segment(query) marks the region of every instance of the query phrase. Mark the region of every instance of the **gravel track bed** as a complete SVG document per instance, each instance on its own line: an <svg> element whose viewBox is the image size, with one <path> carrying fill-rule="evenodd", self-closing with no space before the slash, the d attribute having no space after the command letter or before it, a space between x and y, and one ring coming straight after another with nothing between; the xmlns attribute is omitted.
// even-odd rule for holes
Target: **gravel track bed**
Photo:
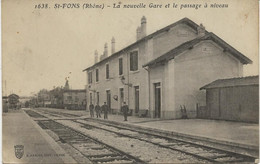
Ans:
<svg viewBox="0 0 260 164"><path fill-rule="evenodd" d="M119 136L113 133L107 132L103 130L95 129L87 129L83 127L79 124L69 120L58 120L57 122L61 123L66 126L68 126L81 132L97 139L105 143L114 147L130 154L133 156L139 157L141 160L146 161L152 163L207 163L207 161L200 160L189 155L175 151L167 149L142 141L135 139L124 137ZM122 132L133 134L133 132L126 130ZM112 130L112 127L108 127L111 128Z"/></svg>

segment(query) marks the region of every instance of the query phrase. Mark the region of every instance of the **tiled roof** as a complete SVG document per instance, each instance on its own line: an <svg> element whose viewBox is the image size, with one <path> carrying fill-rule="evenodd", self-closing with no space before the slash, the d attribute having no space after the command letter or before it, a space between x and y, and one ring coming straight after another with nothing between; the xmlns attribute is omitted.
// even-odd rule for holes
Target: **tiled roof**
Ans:
<svg viewBox="0 0 260 164"><path fill-rule="evenodd" d="M119 51L106 58L91 66L83 70L83 72L95 67L96 66L108 61L110 59L117 56L126 51L130 48L131 48L136 45L153 37L156 35L157 35L163 32L167 31L171 28L177 25L182 23L187 25L191 27L192 28L197 31L197 27L200 26L196 24L196 23L189 19L185 17L185 18L182 19L163 28L143 38L126 47ZM207 31L206 32L207 34Z"/></svg>
<svg viewBox="0 0 260 164"><path fill-rule="evenodd" d="M259 76L250 76L246 77L243 77L227 79L221 79L214 81L213 82L206 85L200 88L200 90L204 89L219 88L227 87L242 86L255 85L259 85Z"/></svg>
<svg viewBox="0 0 260 164"><path fill-rule="evenodd" d="M202 41L208 40L212 40L213 41L223 48L224 50L229 52L241 62L241 63L246 64L252 63L252 61L248 58L235 49L220 38L213 33L206 33L204 36L200 37L198 37L190 41L188 41L173 49L169 51L163 55L143 65L143 67L159 64L157 63L163 63L169 60L174 58L186 50L193 48L193 46L197 44Z"/></svg>

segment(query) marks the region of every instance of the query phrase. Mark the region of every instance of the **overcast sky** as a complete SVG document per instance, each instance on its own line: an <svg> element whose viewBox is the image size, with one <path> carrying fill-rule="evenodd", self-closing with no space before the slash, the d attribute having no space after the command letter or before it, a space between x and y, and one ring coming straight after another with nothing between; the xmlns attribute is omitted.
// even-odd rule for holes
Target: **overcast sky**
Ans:
<svg viewBox="0 0 260 164"><path fill-rule="evenodd" d="M111 8L97 9L53 9L55 1L42 1L48 3L50 9L35 9L34 6L40 1L24 0L2 0L2 49L3 76L2 78L4 95L12 92L22 96L29 95L36 93L42 88L51 89L55 86L64 86L65 82L65 77L70 76L69 81L70 86L74 89L84 88L86 84L86 74L81 71L94 63L94 52L97 48L99 54L103 53L104 47L104 43L108 42L109 54L111 56L111 39L113 35L116 40L116 51L117 51L134 42L136 37L136 29L140 24L140 20L143 15L147 17L147 35L185 17L187 17L192 20L197 24L202 23L209 32L213 32L246 56L253 60L253 64L244 67L244 74L245 76L258 74L258 35L257 31L258 25L257 0L249 1L240 0L224 1L220 0L210 1L195 1L193 2L204 4L204 2L213 3L225 3L230 6L225 9L181 9L134 9L115 9ZM97 0L92 3L100 4L113 5L112 1ZM78 3L82 4L87 1L57 1L55 2L66 3ZM168 3L191 3L194 1L182 0L179 1L173 0ZM132 3L138 4L142 1L129 0L131 1L121 0L123 4ZM149 5L148 1L143 1L143 3ZM163 5L168 4L164 0ZM5 88L5 80L6 82L6 91Z"/></svg>

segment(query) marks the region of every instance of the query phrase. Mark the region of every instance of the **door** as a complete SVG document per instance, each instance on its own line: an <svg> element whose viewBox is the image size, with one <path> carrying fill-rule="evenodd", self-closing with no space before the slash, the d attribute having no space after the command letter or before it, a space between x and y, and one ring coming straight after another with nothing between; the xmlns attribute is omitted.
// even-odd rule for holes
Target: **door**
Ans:
<svg viewBox="0 0 260 164"><path fill-rule="evenodd" d="M90 104L92 104L92 93L90 93ZM69 97L68 96L68 98L69 98Z"/></svg>
<svg viewBox="0 0 260 164"><path fill-rule="evenodd" d="M107 104L110 110L111 108L111 94L110 90L108 90L106 91L107 97Z"/></svg>
<svg viewBox="0 0 260 164"><path fill-rule="evenodd" d="M154 83L154 93L155 109L155 118L160 118L161 114L161 84L159 83Z"/></svg>
<svg viewBox="0 0 260 164"><path fill-rule="evenodd" d="M138 113L139 111L139 86L136 86L134 87L135 91L135 113Z"/></svg>
<svg viewBox="0 0 260 164"><path fill-rule="evenodd" d="M120 102L120 108L123 104L124 100L124 88L120 88L120 99L119 104Z"/></svg>

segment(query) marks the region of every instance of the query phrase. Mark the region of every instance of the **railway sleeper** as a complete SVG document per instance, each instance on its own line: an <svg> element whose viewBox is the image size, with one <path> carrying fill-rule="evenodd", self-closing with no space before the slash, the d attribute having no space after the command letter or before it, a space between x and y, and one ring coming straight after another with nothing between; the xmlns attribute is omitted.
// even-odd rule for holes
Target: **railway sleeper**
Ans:
<svg viewBox="0 0 260 164"><path fill-rule="evenodd" d="M73 146L78 148L82 149L82 148L90 150L103 150L108 148L104 148L106 147L100 145L90 146L85 146L84 144L77 142L79 143L70 143L74 145Z"/></svg>
<svg viewBox="0 0 260 164"><path fill-rule="evenodd" d="M69 140L82 139L86 139L82 137L81 136L73 135L64 135L66 136L62 135L58 135L64 139Z"/></svg>
<svg viewBox="0 0 260 164"><path fill-rule="evenodd" d="M80 143L81 144L85 142L85 139L74 139L72 140L66 140L68 143L73 144L79 144Z"/></svg>
<svg viewBox="0 0 260 164"><path fill-rule="evenodd" d="M216 160L216 159L220 158L229 157L231 156L227 154L220 154L218 155L212 156L211 158Z"/></svg>
<svg viewBox="0 0 260 164"><path fill-rule="evenodd" d="M238 158L231 156L229 156L227 157L220 158L214 159L218 162L228 163L235 162L244 162L246 161L242 158Z"/></svg>
<svg viewBox="0 0 260 164"><path fill-rule="evenodd" d="M117 154L113 153L106 153L108 154L104 154L90 155L86 155L86 157L91 158L98 158L107 156L114 157L119 156Z"/></svg>
<svg viewBox="0 0 260 164"><path fill-rule="evenodd" d="M88 159L94 162L112 162L116 160L118 161L125 160L129 160L129 159L125 157L119 156L114 157L104 156L105 157L94 158L90 158Z"/></svg>
<svg viewBox="0 0 260 164"><path fill-rule="evenodd" d="M80 127L88 129L93 129L93 127L91 126L85 125Z"/></svg>
<svg viewBox="0 0 260 164"><path fill-rule="evenodd" d="M92 142L90 143L91 142L87 143L83 142L85 143L81 143L80 142L81 146L89 149L101 148L105 148L105 146L97 144ZM73 144L76 146L78 146L75 144L80 144L78 143Z"/></svg>
<svg viewBox="0 0 260 164"><path fill-rule="evenodd" d="M102 150L106 148L103 147L93 147L89 149L96 150Z"/></svg>

